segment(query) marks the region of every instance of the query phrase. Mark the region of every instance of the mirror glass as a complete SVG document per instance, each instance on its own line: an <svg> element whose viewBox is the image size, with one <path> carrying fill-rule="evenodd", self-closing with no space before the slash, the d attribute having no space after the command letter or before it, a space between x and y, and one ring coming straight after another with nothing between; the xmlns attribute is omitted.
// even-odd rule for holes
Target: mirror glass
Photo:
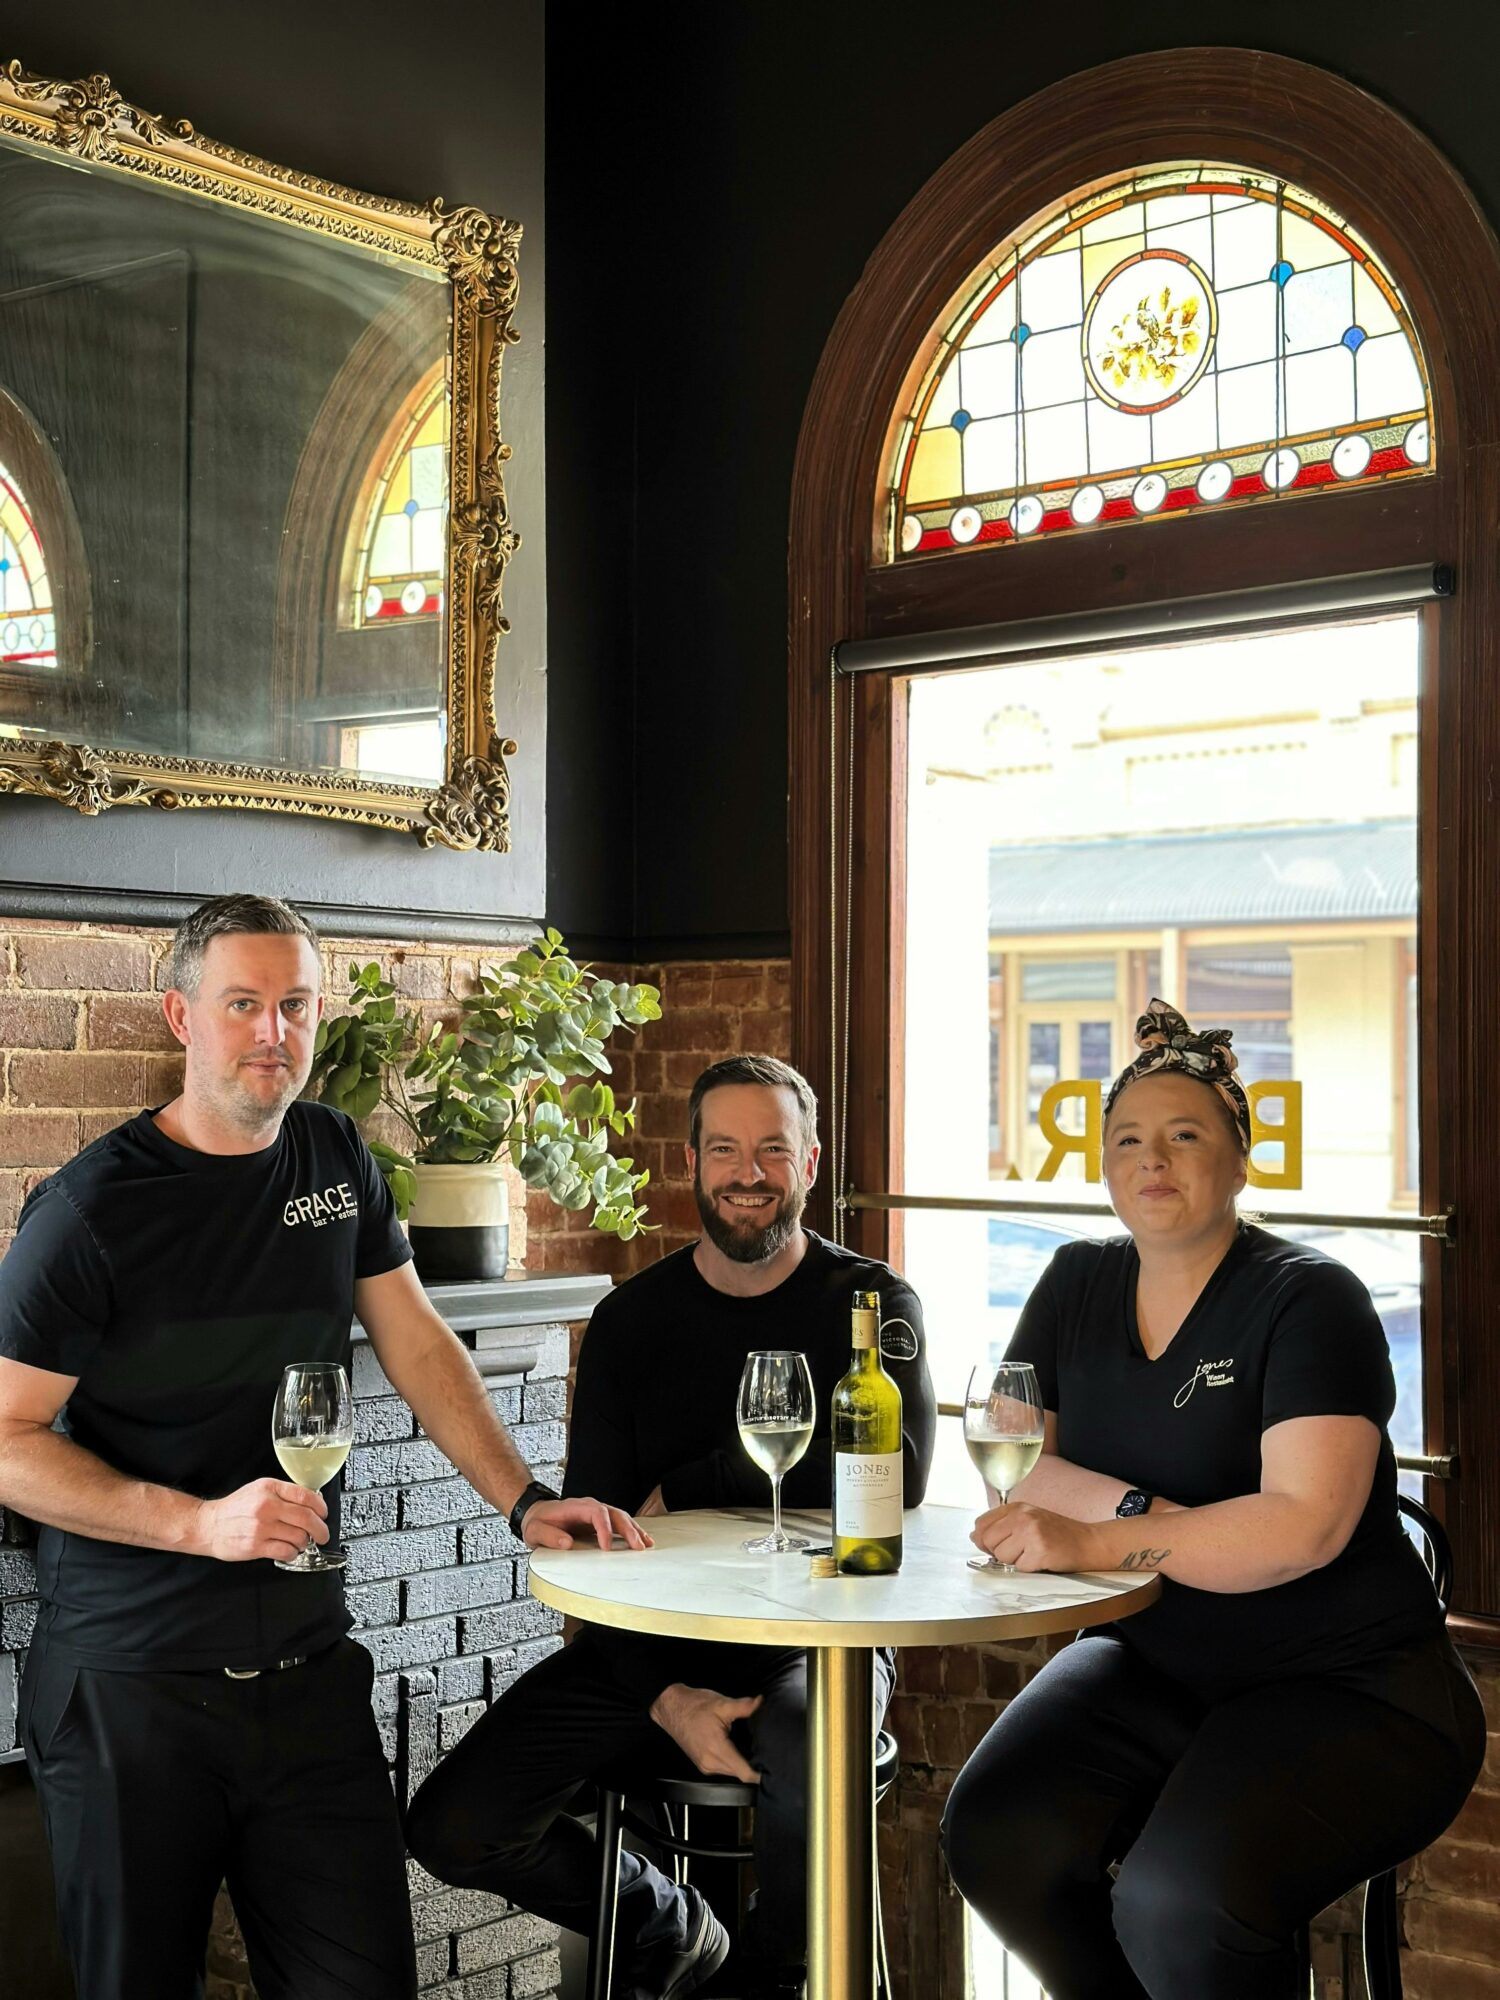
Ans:
<svg viewBox="0 0 1500 2000"><path fill-rule="evenodd" d="M434 787L444 780L450 289L444 274L191 194L7 140L0 143L0 740L51 739L241 765L364 774Z"/></svg>

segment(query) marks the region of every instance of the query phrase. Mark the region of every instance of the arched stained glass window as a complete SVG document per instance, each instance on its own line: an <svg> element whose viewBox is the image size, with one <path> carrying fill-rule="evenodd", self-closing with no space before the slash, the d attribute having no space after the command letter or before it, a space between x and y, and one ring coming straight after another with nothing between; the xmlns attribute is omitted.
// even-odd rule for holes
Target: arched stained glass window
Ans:
<svg viewBox="0 0 1500 2000"><path fill-rule="evenodd" d="M1430 402L1424 361L1401 294L1358 233L1311 193L1234 166L1196 164L1153 167L1079 192L985 263L940 331L895 432L886 508L889 559L1050 534L1427 473L1434 465Z"/></svg>
<svg viewBox="0 0 1500 2000"><path fill-rule="evenodd" d="M26 499L10 470L0 463L0 666L57 667L56 630L52 591L42 546Z"/></svg>
<svg viewBox="0 0 1500 2000"><path fill-rule="evenodd" d="M441 367L425 380L394 429L391 443L378 464L365 507L355 515L362 531L353 564L346 622L355 627L439 616L444 608L449 400Z"/></svg>

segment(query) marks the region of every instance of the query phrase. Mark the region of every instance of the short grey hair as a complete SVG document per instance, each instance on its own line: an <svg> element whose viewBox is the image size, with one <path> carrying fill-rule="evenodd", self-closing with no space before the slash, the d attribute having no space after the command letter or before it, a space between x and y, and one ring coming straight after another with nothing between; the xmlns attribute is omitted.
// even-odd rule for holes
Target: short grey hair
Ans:
<svg viewBox="0 0 1500 2000"><path fill-rule="evenodd" d="M215 937L237 935L284 935L305 937L317 953L320 943L319 935L305 917L291 905L278 899L248 894L234 894L209 899L195 908L175 931L170 958L170 985L192 998L198 993L206 947Z"/></svg>
<svg viewBox="0 0 1500 2000"><path fill-rule="evenodd" d="M750 1085L788 1090L797 1102L803 1153L810 1153L817 1140L817 1101L810 1084L795 1068L777 1058L758 1054L743 1054L721 1060L702 1072L692 1087L689 1102L689 1144L695 1153L699 1150L703 1100L710 1091L723 1086Z"/></svg>

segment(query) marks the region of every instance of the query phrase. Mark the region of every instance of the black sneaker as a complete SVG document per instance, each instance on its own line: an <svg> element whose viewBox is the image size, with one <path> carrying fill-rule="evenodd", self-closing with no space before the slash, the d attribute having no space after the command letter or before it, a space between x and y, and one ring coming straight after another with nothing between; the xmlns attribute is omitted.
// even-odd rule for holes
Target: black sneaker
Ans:
<svg viewBox="0 0 1500 2000"><path fill-rule="evenodd" d="M685 1943L663 1942L636 1952L623 1969L618 1992L621 2000L682 2000L699 1989L723 1963L730 1950L730 1935L699 1892L689 1884L683 1890L686 1901Z"/></svg>

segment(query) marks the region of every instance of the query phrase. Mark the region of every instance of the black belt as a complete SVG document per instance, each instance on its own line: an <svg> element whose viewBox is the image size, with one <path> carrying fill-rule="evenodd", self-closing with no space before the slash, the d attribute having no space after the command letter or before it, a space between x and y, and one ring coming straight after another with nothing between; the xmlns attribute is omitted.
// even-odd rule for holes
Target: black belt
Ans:
<svg viewBox="0 0 1500 2000"><path fill-rule="evenodd" d="M276 1672L303 1665L309 1656L300 1655L277 1660L262 1668L237 1669L226 1667L221 1670L230 1679L243 1680L257 1677L263 1672Z"/></svg>

